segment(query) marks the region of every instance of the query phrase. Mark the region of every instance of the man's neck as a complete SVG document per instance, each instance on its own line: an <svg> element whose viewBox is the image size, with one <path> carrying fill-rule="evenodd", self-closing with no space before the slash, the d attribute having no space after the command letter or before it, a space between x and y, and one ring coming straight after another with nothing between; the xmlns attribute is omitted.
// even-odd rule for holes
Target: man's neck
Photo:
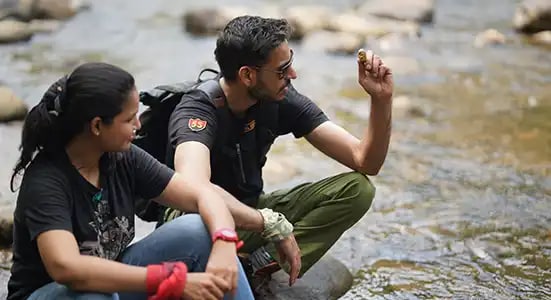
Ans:
<svg viewBox="0 0 551 300"><path fill-rule="evenodd" d="M250 97L245 89L237 85L237 83L229 82L221 78L220 81L220 85L224 93L227 102L230 109L232 113L239 116L244 114L250 107L257 103L257 100Z"/></svg>

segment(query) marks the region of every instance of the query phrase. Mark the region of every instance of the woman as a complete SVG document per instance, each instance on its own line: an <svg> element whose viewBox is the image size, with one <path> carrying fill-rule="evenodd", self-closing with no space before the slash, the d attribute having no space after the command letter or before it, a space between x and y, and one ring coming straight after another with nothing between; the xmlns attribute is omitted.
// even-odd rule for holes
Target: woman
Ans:
<svg viewBox="0 0 551 300"><path fill-rule="evenodd" d="M8 299L174 299L218 299L233 292L236 299L253 299L244 273L236 258L237 239L234 235L234 222L224 203L218 203L213 186L190 186L177 175L131 143L140 124L137 118L139 99L132 75L119 68L105 63L88 63L80 66L68 77L60 79L50 87L41 100L28 114L22 133L21 156L14 170L11 183L13 191L15 177L24 171L14 215L14 261L8 286ZM138 197L152 199L168 206L199 214L186 215L164 225L137 243L129 246L134 237L134 200Z"/></svg>

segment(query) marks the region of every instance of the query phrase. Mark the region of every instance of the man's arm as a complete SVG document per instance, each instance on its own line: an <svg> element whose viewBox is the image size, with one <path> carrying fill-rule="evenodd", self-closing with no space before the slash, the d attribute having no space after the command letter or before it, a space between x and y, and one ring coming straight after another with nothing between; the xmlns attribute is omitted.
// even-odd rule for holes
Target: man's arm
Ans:
<svg viewBox="0 0 551 300"><path fill-rule="evenodd" d="M371 97L371 107L369 124L361 141L339 126L331 122L325 122L306 135L306 139L315 147L327 155L354 170L369 175L377 175L385 160L389 145L391 132L393 80L391 70L385 66L379 57L368 51L367 55L369 59L365 62L358 60L358 80L360 84Z"/></svg>
<svg viewBox="0 0 551 300"><path fill-rule="evenodd" d="M338 125L330 121L323 123L306 136L306 139L315 147L325 154L346 166L356 171L369 175L377 175L385 160L389 145L391 132L391 101L372 102L369 124L361 141Z"/></svg>
<svg viewBox="0 0 551 300"><path fill-rule="evenodd" d="M249 207L238 200L223 189L210 183L211 170L210 167L210 151L205 145L199 142L189 141L180 144L176 147L174 164L176 172L183 176L186 181L193 185L198 185L211 184L216 191L216 195L225 202L233 217L237 228L249 231L261 232L264 228L264 222L262 216L258 210Z"/></svg>

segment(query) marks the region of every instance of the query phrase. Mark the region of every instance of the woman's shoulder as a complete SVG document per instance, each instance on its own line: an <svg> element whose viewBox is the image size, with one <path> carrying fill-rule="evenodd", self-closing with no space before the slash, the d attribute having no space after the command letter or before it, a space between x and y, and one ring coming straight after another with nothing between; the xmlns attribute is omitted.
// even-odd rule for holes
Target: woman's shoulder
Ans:
<svg viewBox="0 0 551 300"><path fill-rule="evenodd" d="M30 183L34 183L38 181L43 183L47 181L54 181L58 183L64 183L68 177L68 176L61 164L61 158L57 156L53 155L48 155L44 153L39 153L33 160L26 169L22 180L22 188L26 182Z"/></svg>

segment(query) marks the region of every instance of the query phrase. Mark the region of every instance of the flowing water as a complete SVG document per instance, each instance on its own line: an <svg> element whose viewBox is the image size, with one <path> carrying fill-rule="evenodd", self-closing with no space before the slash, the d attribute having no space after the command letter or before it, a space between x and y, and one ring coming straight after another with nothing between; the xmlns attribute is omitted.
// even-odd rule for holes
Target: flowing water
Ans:
<svg viewBox="0 0 551 300"><path fill-rule="evenodd" d="M342 260L355 273L356 283L343 299L551 299L551 57L549 48L534 45L512 32L511 21L517 0L462 1L440 0L436 2L434 24L423 26L421 39L369 41L366 47L375 49L381 56L408 57L417 60L416 71L406 73L396 72L396 93L392 143L384 168L374 180L378 191L371 211L332 248L331 253ZM204 4L185 1L99 0L93 2L90 10L81 13L66 23L61 30L53 34L35 36L31 42L0 47L0 79L33 106L50 83L79 63L92 60L110 61L134 73L140 90L159 84L194 78L201 67L216 67L213 60L214 37L192 37L181 30L180 16L188 8L210 5L289 6L298 1L210 1ZM369 117L369 102L356 85L354 57L331 55L303 49L300 43L293 42L296 54L297 88L313 98L333 119L359 137ZM278 140L271 153L273 172L267 172L268 190L334 174L345 169L316 151L304 142L285 137ZM19 124L0 126L3 165L0 174L6 180L15 159L15 148L19 141ZM488 28L496 28L507 37L506 45L478 48L472 45L476 34ZM359 1L325 1L300 1L330 5L343 10ZM0 193L5 205L15 198L2 182Z"/></svg>

